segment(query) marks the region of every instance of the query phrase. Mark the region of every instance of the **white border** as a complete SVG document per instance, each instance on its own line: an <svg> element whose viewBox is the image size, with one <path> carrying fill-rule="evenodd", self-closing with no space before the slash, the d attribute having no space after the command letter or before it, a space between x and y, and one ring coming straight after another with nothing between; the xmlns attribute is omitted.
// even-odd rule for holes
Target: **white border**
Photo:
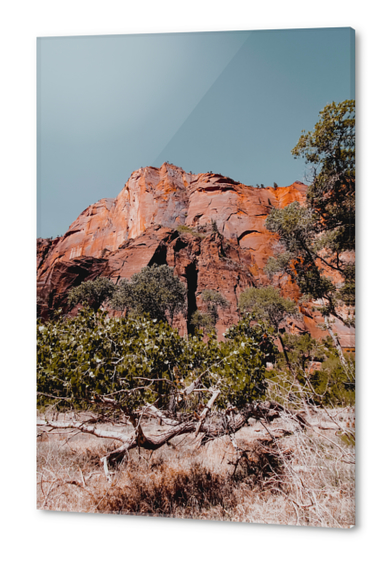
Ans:
<svg viewBox="0 0 388 562"><path fill-rule="evenodd" d="M365 558L379 560L384 558L385 520L387 498L385 478L387 458L383 415L387 393L384 327L385 322L386 280L384 273L385 252L379 241L384 239L387 210L386 170L380 164L385 164L386 140L385 82L387 50L383 3L377 0L357 4L354 0L315 2L308 0L279 0L275 2L213 0L198 0L189 3L176 0L111 1L89 0L23 1L3 3L0 38L2 59L1 114L2 278L2 299L4 306L1 362L2 392L1 409L2 445L1 477L2 489L3 534L2 549L6 559L21 560L26 556L54 557L59 561L91 559L100 560L140 558L144 560L235 560L240 559L287 560L336 560ZM357 357L358 361L358 469L357 528L345 531L140 518L41 513L35 511L34 420L34 311L35 255L35 48L37 36L93 34L319 27L339 27L350 26L356 28L357 68L358 295Z"/></svg>

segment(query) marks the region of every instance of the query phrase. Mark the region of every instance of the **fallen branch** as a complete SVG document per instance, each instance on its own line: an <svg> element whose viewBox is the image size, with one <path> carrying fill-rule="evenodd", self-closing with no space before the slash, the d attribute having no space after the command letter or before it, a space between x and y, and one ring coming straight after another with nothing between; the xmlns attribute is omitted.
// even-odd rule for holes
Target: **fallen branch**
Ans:
<svg viewBox="0 0 388 562"><path fill-rule="evenodd" d="M194 433L195 438L199 433L203 434L202 444L223 436L234 434L244 426L250 417L261 420L270 421L278 417L284 412L289 413L284 407L273 402L259 402L248 406L236 415L226 416L214 416L209 421L207 418L210 411L220 393L219 389L213 389L213 394L207 405L202 412L199 420L194 418L182 422L168 417L153 405L148 405L136 412L131 414L129 418L134 430L131 434L97 428L96 426L74 420L60 422L56 421L38 421L38 426L43 426L54 429L74 429L96 436L94 437L109 439L121 442L120 446L107 454L100 459L107 479L111 482L111 475L109 471L109 463L119 463L128 451L137 447L152 451L159 449L177 436ZM141 424L142 417L147 414L162 420L168 427L164 432L155 435L145 434ZM302 428L307 424L298 413L293 413L295 420L299 422Z"/></svg>
<svg viewBox="0 0 388 562"><path fill-rule="evenodd" d="M128 440L128 436L119 432L103 430L99 429L94 426L88 425L82 422L73 421L63 422L43 420L38 420L37 425L51 428L60 429L77 429L84 433L92 434L97 437L102 438L117 440L122 442L126 442Z"/></svg>

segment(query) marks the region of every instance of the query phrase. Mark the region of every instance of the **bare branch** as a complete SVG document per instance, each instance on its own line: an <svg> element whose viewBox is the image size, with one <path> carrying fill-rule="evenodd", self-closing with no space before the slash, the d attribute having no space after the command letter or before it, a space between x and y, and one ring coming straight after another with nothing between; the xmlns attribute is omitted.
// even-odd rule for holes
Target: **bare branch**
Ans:
<svg viewBox="0 0 388 562"><path fill-rule="evenodd" d="M124 443L129 441L129 436L119 432L105 430L96 428L95 426L87 425L83 422L71 421L63 422L42 420L38 420L37 425L51 428L62 429L77 429L84 433L92 434L97 437L102 438L117 440Z"/></svg>
<svg viewBox="0 0 388 562"><path fill-rule="evenodd" d="M211 409L214 403L218 397L220 393L220 390L216 389L218 390L213 390L213 393L207 405L204 409L200 416L200 418L196 429L195 432L194 438L196 438L197 437L200 430L204 421Z"/></svg>

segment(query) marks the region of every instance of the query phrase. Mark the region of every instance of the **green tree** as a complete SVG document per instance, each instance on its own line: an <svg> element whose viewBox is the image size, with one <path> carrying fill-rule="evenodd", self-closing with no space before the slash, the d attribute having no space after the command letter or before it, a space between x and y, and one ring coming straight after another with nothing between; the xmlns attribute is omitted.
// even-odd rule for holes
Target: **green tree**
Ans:
<svg viewBox="0 0 388 562"><path fill-rule="evenodd" d="M267 229L278 234L283 249L279 255L268 260L266 270L270 275L279 272L286 272L296 282L304 295L314 300L322 299L321 312L327 318L332 314L347 324L353 324L354 318L352 307L347 316L342 315L343 305L353 307L355 302L355 267L353 253L355 246L355 107L353 99L340 103L330 103L320 113L320 119L312 132L303 133L298 143L292 151L295 157L303 157L311 168L312 180L307 193L306 205L302 206L297 201L282 209L273 209L267 218L266 225ZM334 283L332 279L336 277L341 282Z"/></svg>
<svg viewBox="0 0 388 562"><path fill-rule="evenodd" d="M201 297L203 302L206 303L208 312L211 316L216 324L219 318L218 312L219 308L226 309L229 305L229 301L220 293L216 291L207 289L202 292Z"/></svg>
<svg viewBox="0 0 388 562"><path fill-rule="evenodd" d="M108 277L97 277L96 279L83 282L78 286L70 289L68 296L68 303L73 307L80 303L87 304L96 312L102 304L111 298L115 290L115 285Z"/></svg>
<svg viewBox="0 0 388 562"><path fill-rule="evenodd" d="M298 308L295 302L290 299L281 296L279 290L271 286L259 288L251 287L242 292L239 299L239 310L244 314L249 313L258 320L268 322L278 333L280 325L286 318L293 317L297 318L299 315Z"/></svg>
<svg viewBox="0 0 388 562"><path fill-rule="evenodd" d="M221 293L213 290L204 290L201 295L202 302L206 303L207 311L203 313L198 310L193 314L191 324L196 327L201 328L208 334L214 330L219 318L219 310L220 308L224 309L228 307L230 303Z"/></svg>
<svg viewBox="0 0 388 562"><path fill-rule="evenodd" d="M276 401L288 400L291 396L294 401L305 399L305 403L331 407L339 405L345 406L354 405L355 391L355 378L343 368L340 359L331 339L328 337L320 341L314 339L308 334L291 334L285 333L283 339L289 361L292 366L291 376L284 372L285 362L280 353L275 358L275 367L266 373L268 383L269 396ZM315 362L318 362L319 367L317 370ZM349 357L349 362L354 362Z"/></svg>
<svg viewBox="0 0 388 562"><path fill-rule="evenodd" d="M209 313L205 312L201 312L197 309L193 314L191 320L191 325L198 329L202 329L205 334L210 334L215 329L215 325L214 320Z"/></svg>
<svg viewBox="0 0 388 562"><path fill-rule="evenodd" d="M326 106L320 113L320 119L312 132L304 133L292 151L295 158L304 158L305 162L311 166L312 182L307 195L309 206L313 209L316 216L320 218L320 232L325 233L330 232L330 236L324 238L322 246L328 247L337 254L347 250L354 250L355 239L355 100L347 100L338 104L334 102Z"/></svg>
<svg viewBox="0 0 388 562"><path fill-rule="evenodd" d="M130 309L138 314L147 313L154 319L162 321L168 320L172 323L176 314L184 309L186 293L186 287L173 273L173 269L165 265L158 266L154 264L153 266L143 268L140 272L133 275L130 281L124 279L120 281L115 294L111 302L113 308L126 311Z"/></svg>
<svg viewBox="0 0 388 562"><path fill-rule="evenodd" d="M273 327L280 341L285 358L291 371L291 368L287 353L280 330L281 323L288 318L298 318L300 315L296 303L290 299L282 297L277 289L271 286L259 288L251 287L247 289L240 295L239 302L239 310L244 314L249 314L257 320L266 322Z"/></svg>

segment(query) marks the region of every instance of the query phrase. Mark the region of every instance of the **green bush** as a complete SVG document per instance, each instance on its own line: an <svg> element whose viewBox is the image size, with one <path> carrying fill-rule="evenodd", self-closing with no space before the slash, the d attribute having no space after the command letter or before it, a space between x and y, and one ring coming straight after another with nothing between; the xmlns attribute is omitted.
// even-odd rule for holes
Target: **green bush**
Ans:
<svg viewBox="0 0 388 562"><path fill-rule="evenodd" d="M202 330L204 334L208 335L213 332L215 328L215 324L214 319L209 313L205 312L203 313L198 310L196 310L191 318L191 324L199 334L199 330Z"/></svg>
<svg viewBox="0 0 388 562"><path fill-rule="evenodd" d="M249 314L259 320L266 321L278 332L279 326L286 318L297 318L300 316L296 303L290 299L282 297L279 290L272 286L258 288L254 287L249 287L242 292L239 298L239 309L242 314Z"/></svg>
<svg viewBox="0 0 388 562"><path fill-rule="evenodd" d="M287 372L287 365L283 354L276 350L274 368L266 372L266 379L282 387L283 396L294 393L298 395L303 391L304 398L318 406L345 406L354 405L355 395L354 372L354 360L351 356L347 357L348 370L344 369L339 358L338 353L330 338L319 341L314 339L308 334L297 335L291 334L284 334L282 338L294 373ZM312 361L321 363L319 370L311 370ZM278 400L282 401L279 395Z"/></svg>
<svg viewBox="0 0 388 562"><path fill-rule="evenodd" d="M326 406L341 405L346 406L355 404L355 383L354 378L349 376L344 370L338 358L332 356L323 362L320 370L314 372L310 378L310 381L315 391L319 395L319 399L315 396L315 401L319 404L321 403ZM354 359L348 356L347 361L354 367Z"/></svg>
<svg viewBox="0 0 388 562"><path fill-rule="evenodd" d="M99 405L98 397L102 395L112 395L128 412L148 402L164 408L170 404L173 397L181 409L191 409L200 398L196 395L192 398L182 398L182 390L202 373L201 385L207 388L216 386L222 391L216 406L226 407L229 403L239 408L263 396L265 391L264 376L267 349L264 343L264 330L260 327L256 328L255 337L238 327L226 333L226 341L220 342L212 335L207 342L196 336L182 337L166 323L153 320L146 316L127 318L110 318L104 313L84 309L74 318L62 317L47 323L38 322L37 341L38 345L37 370L38 404L43 405L60 399L64 405L81 408Z"/></svg>
<svg viewBox="0 0 388 562"><path fill-rule="evenodd" d="M209 334L214 331L219 318L218 312L219 308L226 309L230 304L226 298L220 293L216 291L207 289L202 292L201 297L202 301L206 304L207 311L203 313L197 310L192 316L191 323L195 328L203 330L205 334Z"/></svg>
<svg viewBox="0 0 388 562"><path fill-rule="evenodd" d="M177 227L177 231L180 233L190 233L194 235L198 235L197 234L194 229L186 225L180 225Z"/></svg>
<svg viewBox="0 0 388 562"><path fill-rule="evenodd" d="M190 227L186 225L180 225L176 228L178 232L183 234L185 233L189 233L196 237L197 238L205 238L207 234L208 229L208 225L203 225L196 227Z"/></svg>

